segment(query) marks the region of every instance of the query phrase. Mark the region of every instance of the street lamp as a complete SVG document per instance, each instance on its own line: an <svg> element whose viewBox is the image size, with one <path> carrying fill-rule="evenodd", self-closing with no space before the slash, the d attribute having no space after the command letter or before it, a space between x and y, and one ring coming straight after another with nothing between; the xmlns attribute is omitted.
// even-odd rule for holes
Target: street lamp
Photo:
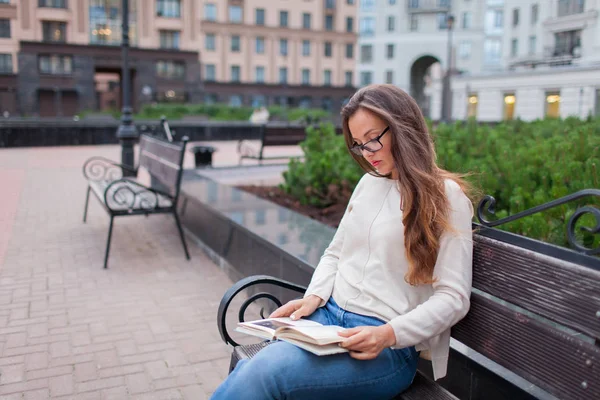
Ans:
<svg viewBox="0 0 600 400"><path fill-rule="evenodd" d="M451 121L451 107L452 97L450 81L452 70L452 31L455 18L452 14L448 14L446 18L446 23L448 31L447 50L447 69L443 79L441 121L447 123Z"/></svg>
<svg viewBox="0 0 600 400"><path fill-rule="evenodd" d="M129 66L129 0L122 0L122 66L121 70L122 88L122 111L121 122L116 135L121 144L121 163L129 167L134 168L134 145L138 138L138 134L135 125L133 124L131 100L130 75ZM123 169L123 176L130 176L132 173Z"/></svg>

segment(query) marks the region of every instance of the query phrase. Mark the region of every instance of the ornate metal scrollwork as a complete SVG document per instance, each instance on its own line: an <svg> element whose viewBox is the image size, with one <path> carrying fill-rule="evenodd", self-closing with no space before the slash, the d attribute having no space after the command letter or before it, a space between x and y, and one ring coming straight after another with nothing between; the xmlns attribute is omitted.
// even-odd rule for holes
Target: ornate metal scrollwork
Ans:
<svg viewBox="0 0 600 400"><path fill-rule="evenodd" d="M121 210L146 210L150 211L159 207L159 194L152 190L134 181L127 179L121 179L110 183L106 188L104 192L104 203L112 210L118 211Z"/></svg>
<svg viewBox="0 0 600 400"><path fill-rule="evenodd" d="M91 158L86 161L83 167L83 173L86 179L92 181L114 181L120 179L123 175L122 171L125 169L133 173L138 172L134 169L129 167L115 162L106 158L97 156Z"/></svg>
<svg viewBox="0 0 600 400"><path fill-rule="evenodd" d="M600 190L596 189L585 189L549 202L498 220L492 221L485 218L484 214L494 215L496 202L494 197L487 195L480 201L477 207L477 217L481 224L486 227L494 227L514 221L582 198L590 196L600 198ZM570 218L567 225L567 236L569 244L575 249L583 254L592 255L600 254L600 246L595 248L588 248L577 241L576 232L576 225L578 220L585 214L591 214L595 219L595 226L591 228L589 227L581 227L580 230L595 235L600 233L600 210L594 206L588 205L587 206L579 207Z"/></svg>

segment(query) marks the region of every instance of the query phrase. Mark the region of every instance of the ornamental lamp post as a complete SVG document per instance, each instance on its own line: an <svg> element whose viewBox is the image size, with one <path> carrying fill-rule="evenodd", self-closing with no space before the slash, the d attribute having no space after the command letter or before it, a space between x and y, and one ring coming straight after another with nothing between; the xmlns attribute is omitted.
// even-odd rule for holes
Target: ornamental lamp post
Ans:
<svg viewBox="0 0 600 400"><path fill-rule="evenodd" d="M446 20L448 32L447 49L447 68L443 80L442 99L441 122L447 123L451 121L451 106L452 100L451 85L452 63L452 32L455 19L452 14L448 14Z"/></svg>
<svg viewBox="0 0 600 400"><path fill-rule="evenodd" d="M122 89L122 112L121 121L116 135L120 142L121 146L121 163L127 167L134 168L134 145L138 139L138 133L133 122L131 100L131 87L129 65L129 0L122 0L122 41L121 45L122 53L122 65L121 69ZM132 173L123 169L123 176L130 176Z"/></svg>

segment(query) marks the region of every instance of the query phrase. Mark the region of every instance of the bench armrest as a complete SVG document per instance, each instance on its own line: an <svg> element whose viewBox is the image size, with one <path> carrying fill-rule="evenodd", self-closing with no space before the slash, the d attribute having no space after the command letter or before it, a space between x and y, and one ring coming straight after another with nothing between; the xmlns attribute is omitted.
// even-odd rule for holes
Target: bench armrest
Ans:
<svg viewBox="0 0 600 400"><path fill-rule="evenodd" d="M157 190L145 186L140 183L128 178L121 178L110 183L104 190L104 204L112 211L119 211L125 208L129 210L138 209L151 211L159 206L159 194L167 195ZM117 206L116 208L111 207L111 204Z"/></svg>
<svg viewBox="0 0 600 400"><path fill-rule="evenodd" d="M226 322L227 311L230 304L237 294L245 289L255 285L266 284L270 284L292 290L301 293L306 292L306 287L299 285L267 275L255 275L240 280L233 285L223 296L219 305L218 312L217 321L219 332L223 341L234 346L240 345L233 340L227 331ZM245 312L249 305L261 298L268 298L280 307L282 305L281 301L272 294L267 292L260 292L251 296L243 302L238 313L238 318L239 322L245 322ZM261 317L266 318L263 314L263 310L261 310Z"/></svg>
<svg viewBox="0 0 600 400"><path fill-rule="evenodd" d="M122 169L126 170L137 175L137 169L123 164L121 164L107 158L99 156L94 156L85 161L83 168L83 175L87 180L96 181L106 180L110 181L122 178Z"/></svg>

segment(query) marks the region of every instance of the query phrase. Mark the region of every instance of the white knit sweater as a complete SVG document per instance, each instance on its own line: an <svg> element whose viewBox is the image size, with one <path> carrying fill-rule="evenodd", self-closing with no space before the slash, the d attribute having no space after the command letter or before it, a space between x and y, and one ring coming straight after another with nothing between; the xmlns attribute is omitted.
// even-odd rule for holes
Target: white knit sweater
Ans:
<svg viewBox="0 0 600 400"><path fill-rule="evenodd" d="M396 348L415 346L417 350L427 352L432 361L435 380L446 376L450 337L450 328L466 315L469 308L472 277L472 224L473 210L471 202L454 181L446 180L446 193L450 206L450 222L455 232L445 232L440 239L440 248L434 271L435 282L429 285L411 286L404 281L408 266L404 244L404 228L397 181L365 174L355 189L334 238L322 257L315 271L305 295L314 294L323 299L321 306L332 296L340 307L348 311L376 317L390 323L396 335Z"/></svg>

